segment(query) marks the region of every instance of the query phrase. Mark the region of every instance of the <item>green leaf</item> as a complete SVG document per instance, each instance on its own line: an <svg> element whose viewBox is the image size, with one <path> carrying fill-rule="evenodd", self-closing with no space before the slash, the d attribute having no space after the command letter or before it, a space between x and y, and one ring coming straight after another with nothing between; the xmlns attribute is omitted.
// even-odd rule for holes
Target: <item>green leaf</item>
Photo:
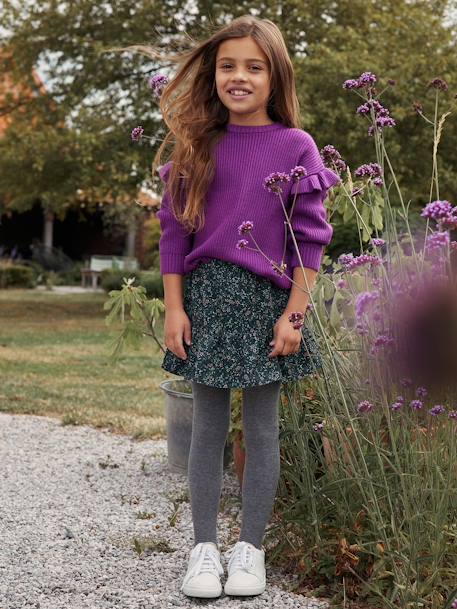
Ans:
<svg viewBox="0 0 457 609"><path fill-rule="evenodd" d="M341 327L341 319L340 314L338 310L338 301L343 298L341 294L337 291L335 292L331 306L329 320L330 324L335 330L339 331Z"/></svg>
<svg viewBox="0 0 457 609"><path fill-rule="evenodd" d="M349 222L350 219L354 217L355 213L352 203L348 202L348 204L343 214L343 222L345 223Z"/></svg>
<svg viewBox="0 0 457 609"><path fill-rule="evenodd" d="M361 210L361 215L364 222L362 225L362 240L366 242L369 240L372 232L372 229L370 221L370 207L364 203Z"/></svg>
<svg viewBox="0 0 457 609"><path fill-rule="evenodd" d="M324 297L327 302L331 299L332 299L336 289L334 283L329 278L325 277L323 277L322 286L323 284L324 292Z"/></svg>
<svg viewBox="0 0 457 609"><path fill-rule="evenodd" d="M378 230L382 230L383 228L383 219L381 211L378 206L373 206L371 210L371 215L374 227Z"/></svg>
<svg viewBox="0 0 457 609"><path fill-rule="evenodd" d="M119 297L114 297L110 303L111 309L110 313L105 317L105 323L108 325L114 322L120 313L122 304L122 296L117 296Z"/></svg>

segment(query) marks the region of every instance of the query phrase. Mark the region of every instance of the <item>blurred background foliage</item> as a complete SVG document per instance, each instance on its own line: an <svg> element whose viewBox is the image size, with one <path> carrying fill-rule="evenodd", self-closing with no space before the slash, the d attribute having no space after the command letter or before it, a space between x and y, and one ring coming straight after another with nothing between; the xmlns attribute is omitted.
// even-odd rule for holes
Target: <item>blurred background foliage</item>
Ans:
<svg viewBox="0 0 457 609"><path fill-rule="evenodd" d="M404 192L408 192L412 210L423 205L431 174L430 156L433 128L414 111L413 102L420 102L427 117L434 113L434 92L426 87L432 78L441 77L450 85L440 98L451 103L457 92L454 80L457 70L455 0L407 1L315 0L306 4L295 0L229 3L200 1L190 2L177 1L99 2L84 0L77 2L49 0L38 3L19 3L1 0L2 28L0 32L0 71L16 82L25 83L34 94L21 96L7 95L0 100L0 117L9 123L0 141L0 193L9 193L0 203L16 210L27 210L39 198L43 207L62 219L74 203L78 189L83 191L89 208L104 200L108 191L111 201L134 200L140 183L153 188L160 184L157 175L151 179L151 161L165 131L157 103L147 85L147 78L159 71L171 75L172 66L158 65L144 56L130 52L100 52L109 47L150 42L165 50L182 49L212 32L214 28L242 14L250 13L275 21L282 31L296 69L297 91L301 106L302 128L311 133L320 148L328 144L334 145L351 168L373 160L373 141L367 134L367 118L355 114L354 95L341 87L344 81L368 70L378 75L380 90L386 87L382 100L398 124L386 134L389 153ZM457 193L457 160L453 150L457 126L450 118L438 152L443 197L454 201ZM334 240L328 250L330 255L359 248L356 229L336 223ZM153 138L137 143L130 141L130 130L140 123ZM151 259L156 261L157 229L151 224ZM37 69L45 89L41 90L32 73Z"/></svg>

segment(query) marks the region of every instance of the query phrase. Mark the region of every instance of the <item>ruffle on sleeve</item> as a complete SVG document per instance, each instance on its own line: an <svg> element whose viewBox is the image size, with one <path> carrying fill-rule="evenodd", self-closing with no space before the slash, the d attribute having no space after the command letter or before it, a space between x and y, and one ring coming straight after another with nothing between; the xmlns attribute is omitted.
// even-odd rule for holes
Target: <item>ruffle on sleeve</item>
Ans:
<svg viewBox="0 0 457 609"><path fill-rule="evenodd" d="M341 183L341 178L333 171L325 167L317 173L305 176L297 182L293 182L290 192L292 196L296 193L309 193L315 190L327 191L330 188L340 183Z"/></svg>

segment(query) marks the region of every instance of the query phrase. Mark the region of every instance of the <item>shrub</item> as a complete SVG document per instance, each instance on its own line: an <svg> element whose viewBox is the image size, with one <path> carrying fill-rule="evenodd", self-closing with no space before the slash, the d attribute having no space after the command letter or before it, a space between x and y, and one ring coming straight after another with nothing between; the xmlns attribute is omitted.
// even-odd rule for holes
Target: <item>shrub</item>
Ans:
<svg viewBox="0 0 457 609"><path fill-rule="evenodd" d="M140 271L128 271L116 269L106 269L101 272L101 287L107 292L114 290L120 289L123 283L123 277L129 278L130 277L135 277L135 284L137 284L140 275Z"/></svg>
<svg viewBox="0 0 457 609"><path fill-rule="evenodd" d="M0 263L0 288L15 287L33 288L36 284L35 279L35 273L31 267L21 264Z"/></svg>
<svg viewBox="0 0 457 609"><path fill-rule="evenodd" d="M160 269L160 254L158 249L154 250L151 250L146 253L144 257L143 263L144 267L151 270Z"/></svg>
<svg viewBox="0 0 457 609"><path fill-rule="evenodd" d="M144 287L148 296L155 298L163 298L163 287L162 278L158 270L142 271L133 271L104 269L101 274L101 287L107 292L121 289L124 277L128 278L135 277L135 285Z"/></svg>
<svg viewBox="0 0 457 609"><path fill-rule="evenodd" d="M32 255L32 260L40 264L45 270L49 270L57 272L68 271L72 269L74 262L59 248L48 248L40 243L35 243L31 245Z"/></svg>
<svg viewBox="0 0 457 609"><path fill-rule="evenodd" d="M79 285L81 282L81 270L83 266L83 262L77 262L68 270L58 272L59 278L59 284L64 285Z"/></svg>
<svg viewBox="0 0 457 609"><path fill-rule="evenodd" d="M359 252L360 248L360 243L357 225L355 221L349 221L345 223L339 222L334 222L334 232L331 243L326 248L326 254L336 261L341 254L352 252L355 254Z"/></svg>
<svg viewBox="0 0 457 609"><path fill-rule="evenodd" d="M147 271L143 271L140 276L139 284L144 286L149 297L163 298L164 294L163 289L163 282L161 274L158 270L151 270Z"/></svg>

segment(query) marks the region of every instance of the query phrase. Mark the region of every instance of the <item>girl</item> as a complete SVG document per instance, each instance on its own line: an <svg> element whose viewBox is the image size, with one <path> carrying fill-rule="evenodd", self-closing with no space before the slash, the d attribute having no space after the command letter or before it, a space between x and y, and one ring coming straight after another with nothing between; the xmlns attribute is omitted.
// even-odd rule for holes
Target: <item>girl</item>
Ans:
<svg viewBox="0 0 457 609"><path fill-rule="evenodd" d="M341 179L324 165L312 136L299 128L299 110L292 65L281 33L272 21L245 15L218 30L208 39L174 59L182 64L173 80L161 91L160 108L170 131L157 153L156 161L173 133L175 138L172 158L158 171L166 187L160 211L160 271L163 277L165 310L164 336L167 349L161 368L190 380L193 392L193 425L188 467L188 480L195 540L181 589L187 596L216 597L222 593L220 577L224 573L217 544L216 528L223 473L223 454L230 423L230 388L243 387L243 428L247 454L242 490L242 523L238 542L230 549L225 593L231 595L258 595L265 590L265 548L261 545L275 497L280 470L278 411L281 383L308 375L322 366L315 339L305 325L301 330L291 323L290 313L306 312L310 292L320 267L323 249L333 236L323 203L328 190ZM284 212L279 197L264 179L274 172L290 173L294 179L282 180L282 198L289 205L298 192L291 220L300 258L290 235L285 238ZM250 233L260 249L248 247Z"/></svg>

